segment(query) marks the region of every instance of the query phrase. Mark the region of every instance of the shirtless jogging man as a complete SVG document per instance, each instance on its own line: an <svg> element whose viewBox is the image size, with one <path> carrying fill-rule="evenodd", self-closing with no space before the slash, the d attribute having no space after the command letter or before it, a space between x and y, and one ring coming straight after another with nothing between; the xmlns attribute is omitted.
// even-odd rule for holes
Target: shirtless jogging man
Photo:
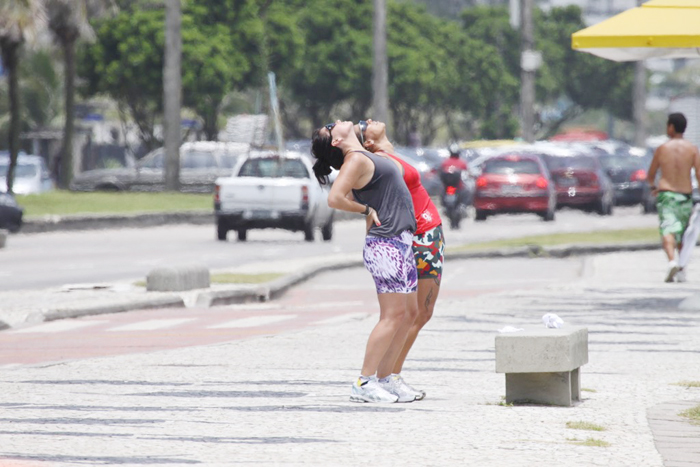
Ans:
<svg viewBox="0 0 700 467"><path fill-rule="evenodd" d="M675 249L681 250L682 244L682 238L692 212L692 193L691 170L695 167L695 175L700 185L700 154L696 146L682 138L688 122L682 113L673 113L668 116L667 129L667 134L670 140L659 147L655 152L648 172L647 181L651 185L652 195L657 195L657 206L660 224L659 228L662 239L662 245L669 261L665 282L672 282L677 273L681 270L675 258ZM656 173L660 168L661 174L658 185L655 185Z"/></svg>

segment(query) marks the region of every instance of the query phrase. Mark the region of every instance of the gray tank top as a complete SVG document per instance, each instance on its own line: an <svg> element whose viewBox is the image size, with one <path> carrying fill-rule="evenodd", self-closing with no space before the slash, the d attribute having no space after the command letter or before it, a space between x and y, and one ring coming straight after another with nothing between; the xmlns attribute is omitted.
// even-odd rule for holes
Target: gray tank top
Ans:
<svg viewBox="0 0 700 467"><path fill-rule="evenodd" d="M369 152L362 151L374 164L375 168L373 176L369 183L359 190L352 189L355 199L360 203L368 205L376 211L381 224L380 226L373 225L368 234L379 237L395 237L407 230L413 233L416 229L416 223L411 196L399 169L393 161Z"/></svg>

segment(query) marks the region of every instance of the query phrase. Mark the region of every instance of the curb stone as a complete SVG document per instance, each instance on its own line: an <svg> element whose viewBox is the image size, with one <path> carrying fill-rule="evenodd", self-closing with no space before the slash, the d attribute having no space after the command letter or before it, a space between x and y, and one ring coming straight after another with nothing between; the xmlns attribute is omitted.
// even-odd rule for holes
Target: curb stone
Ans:
<svg viewBox="0 0 700 467"><path fill-rule="evenodd" d="M290 288L323 272L355 267L363 267L362 259L344 259L324 264L307 267L264 284L232 288L228 290L211 290L199 292L192 305L200 307L208 307L255 302L264 302L278 297ZM526 257L524 258L547 257L562 258L614 252L653 250L660 247L657 243L633 243L614 245L566 245L554 247L542 247L537 245L484 251L467 251L448 253L449 259L476 259ZM34 313L28 316L27 321L37 322L146 309L165 308L181 308L186 306L182 296L175 295L168 297L158 297L142 299L111 305L84 306L72 308L68 307ZM0 321L0 328L5 324Z"/></svg>
<svg viewBox="0 0 700 467"><path fill-rule="evenodd" d="M90 230L113 228L133 228L150 227L183 223L199 225L208 224L214 224L215 220L213 211L184 211L178 212L141 213L118 215L87 214L83 215L51 216L30 217L23 222L21 233L39 233L61 231Z"/></svg>
<svg viewBox="0 0 700 467"><path fill-rule="evenodd" d="M99 214L30 216L24 220L20 233L40 233L62 231L91 230L113 228L142 228L176 224L215 225L215 215L213 210L202 211L196 210L192 211L135 213L131 214ZM333 216L335 221L341 221L357 218L351 213L344 215L337 213Z"/></svg>
<svg viewBox="0 0 700 467"><path fill-rule="evenodd" d="M30 314L27 318L27 322L45 322L63 319L123 312L146 309L171 308L185 308L184 300L178 296L173 297L156 297L147 299L109 305L86 306L73 308L67 307L53 310L41 311Z"/></svg>

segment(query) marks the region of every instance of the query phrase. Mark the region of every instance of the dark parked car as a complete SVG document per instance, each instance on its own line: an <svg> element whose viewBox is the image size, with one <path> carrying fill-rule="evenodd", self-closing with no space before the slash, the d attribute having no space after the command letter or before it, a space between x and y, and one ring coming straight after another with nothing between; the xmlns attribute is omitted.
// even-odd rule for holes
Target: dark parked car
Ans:
<svg viewBox="0 0 700 467"><path fill-rule="evenodd" d="M560 156L546 155L545 160L556 186L557 194L557 207L571 207L591 211L595 211L601 215L612 215L615 197L613 185L597 156L590 155Z"/></svg>
<svg viewBox="0 0 700 467"><path fill-rule="evenodd" d="M16 232L20 230L22 224L23 210L17 203L15 199L11 194L4 192L0 192L0 229L5 229L11 232Z"/></svg>
<svg viewBox="0 0 700 467"><path fill-rule="evenodd" d="M501 213L535 213L539 215L546 221L554 221L556 205L556 191L552 182L548 169L539 156L534 154L508 154L491 157L481 165L481 173L476 180L473 204L476 210L475 220L483 221L490 215Z"/></svg>
<svg viewBox="0 0 700 467"><path fill-rule="evenodd" d="M248 154L250 145L239 143L208 142L198 142L184 143L180 149L180 191L187 192L213 193L216 178L230 175L240 156ZM165 153L163 148L159 148L145 156L132 168L100 169L86 171L77 175L70 184L73 191L162 191L165 185L164 178Z"/></svg>
<svg viewBox="0 0 700 467"><path fill-rule="evenodd" d="M645 212L649 212L646 201L649 196L649 186L646 181L647 173L647 167L643 158L631 155L602 155L598 158L614 186L615 194L615 205L635 205L640 204L645 208Z"/></svg>

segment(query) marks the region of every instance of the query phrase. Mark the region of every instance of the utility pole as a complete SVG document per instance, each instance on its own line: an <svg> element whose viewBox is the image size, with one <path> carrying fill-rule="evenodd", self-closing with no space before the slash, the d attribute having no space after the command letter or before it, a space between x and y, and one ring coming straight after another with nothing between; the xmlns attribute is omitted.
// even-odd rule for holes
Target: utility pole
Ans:
<svg viewBox="0 0 700 467"><path fill-rule="evenodd" d="M386 19L386 0L374 0L374 32L373 43L374 47L373 62L373 119L379 121L389 124L388 103L388 69L387 46Z"/></svg>
<svg viewBox="0 0 700 467"><path fill-rule="evenodd" d="M633 112L634 134L633 145L640 147L646 147L646 108L647 86L646 66L644 60L635 61L635 66L633 88ZM644 2L637 0L638 7Z"/></svg>
<svg viewBox="0 0 700 467"><path fill-rule="evenodd" d="M181 51L182 47L181 30L181 0L165 0L166 11L165 26L165 50L163 76L164 102L164 119L165 175L165 188L169 191L179 191L180 158L179 151L181 140Z"/></svg>
<svg viewBox="0 0 700 467"><path fill-rule="evenodd" d="M541 54L534 49L533 0L521 0L521 6L520 10L521 18L521 91L520 106L522 137L526 142L530 143L534 142L534 115L535 93L535 83L536 71L541 64Z"/></svg>

